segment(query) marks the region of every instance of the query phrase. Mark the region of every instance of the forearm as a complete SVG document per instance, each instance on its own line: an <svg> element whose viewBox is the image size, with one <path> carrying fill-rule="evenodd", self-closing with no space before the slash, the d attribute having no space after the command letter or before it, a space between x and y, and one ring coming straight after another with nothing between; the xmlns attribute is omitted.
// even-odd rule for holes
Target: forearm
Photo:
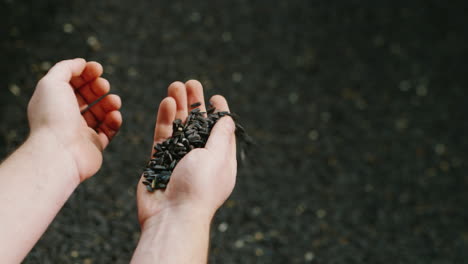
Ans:
<svg viewBox="0 0 468 264"><path fill-rule="evenodd" d="M207 258L209 242L209 234L212 215L199 210L191 209L176 209L168 208L159 213L158 215L146 221L143 227L139 243L132 259L132 264L161 263L167 264L174 263L180 264L187 263L196 264L207 263Z"/></svg>
<svg viewBox="0 0 468 264"><path fill-rule="evenodd" d="M76 166L71 156L67 154L54 138L46 133L40 132L31 135L25 143L0 166L0 210L1 214L0 237L0 255L5 263L20 263L37 241L79 183Z"/></svg>

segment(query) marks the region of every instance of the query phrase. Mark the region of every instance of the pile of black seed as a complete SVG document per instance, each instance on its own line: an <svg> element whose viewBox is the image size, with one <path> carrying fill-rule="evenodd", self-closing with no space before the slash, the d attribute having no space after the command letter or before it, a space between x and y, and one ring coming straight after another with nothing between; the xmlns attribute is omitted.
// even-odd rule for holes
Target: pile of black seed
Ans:
<svg viewBox="0 0 468 264"><path fill-rule="evenodd" d="M176 119L173 123L173 132L172 137L161 143L156 144L154 147L156 151L147 165L143 175L145 179L143 182L149 192L159 189L165 189L170 179L172 172L180 160L189 152L195 148L203 148L207 141L211 131L214 126L219 119L227 115L232 117L236 125L236 137L245 142L252 142L246 133L244 128L237 122L237 118L232 114L228 112L221 111L215 112L215 107L210 107L206 113L201 111L199 107L201 104L199 102L191 105L191 110L184 125L180 119Z"/></svg>

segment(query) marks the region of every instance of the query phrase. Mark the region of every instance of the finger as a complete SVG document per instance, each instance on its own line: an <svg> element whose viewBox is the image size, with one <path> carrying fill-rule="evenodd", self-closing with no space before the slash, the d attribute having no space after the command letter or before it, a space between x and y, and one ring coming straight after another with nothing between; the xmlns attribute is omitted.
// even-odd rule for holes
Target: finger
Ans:
<svg viewBox="0 0 468 264"><path fill-rule="evenodd" d="M99 138L101 144L103 149L104 149L108 146L109 142L113 139L119 130L121 126L122 122L122 117L120 112L118 111L113 111L109 113L108 113L105 118L103 122L98 126L97 130Z"/></svg>
<svg viewBox="0 0 468 264"><path fill-rule="evenodd" d="M212 97L211 96L210 103L216 110L216 112L224 111L229 112L229 108L228 104L226 100L223 96L219 95L216 95ZM236 157L236 144L235 135L236 134L232 133L231 137L232 145L231 143L230 154L229 152L230 157Z"/></svg>
<svg viewBox="0 0 468 264"><path fill-rule="evenodd" d="M154 140L154 144L159 143L172 136L172 124L175 118L176 114L176 102L174 98L170 97L167 97L161 101L158 112L157 119L155 127Z"/></svg>
<svg viewBox="0 0 468 264"><path fill-rule="evenodd" d="M228 104L226 100L223 96L219 95L213 95L210 100L210 104L214 107L215 107L217 112L220 111L225 111L229 112L229 108Z"/></svg>
<svg viewBox="0 0 468 264"><path fill-rule="evenodd" d="M110 86L109 82L105 79L100 77L86 84L82 87L76 90L76 94L80 94L87 104L91 104L99 98L106 94L110 91Z"/></svg>
<svg viewBox="0 0 468 264"><path fill-rule="evenodd" d="M88 111L87 111L82 114L82 115L88 126L94 128L98 125L99 121L94 115L92 112ZM84 99L80 94L76 94L76 96L79 106L80 112L86 109L88 106L87 102Z"/></svg>
<svg viewBox="0 0 468 264"><path fill-rule="evenodd" d="M71 85L75 88L79 88L101 76L103 72L103 68L101 64L97 63L98 62L90 61L92 62L87 62L85 68L82 73L78 76L73 77L70 81Z"/></svg>
<svg viewBox="0 0 468 264"><path fill-rule="evenodd" d="M121 98L117 95L113 94L109 94L102 99L97 103L90 108L88 112L90 111L91 112L98 122L103 122L106 117L107 114L113 111L118 110L120 109L122 104L121 102Z"/></svg>
<svg viewBox="0 0 468 264"><path fill-rule="evenodd" d="M187 99L187 93L186 88L184 84L180 82L173 82L168 88L168 96L169 96L175 99L176 105L176 119L181 119L184 123L188 114Z"/></svg>
<svg viewBox="0 0 468 264"><path fill-rule="evenodd" d="M52 80L60 81L69 82L73 77L80 76L84 70L86 66L86 60L79 58L71 60L66 60L59 62L52 67L46 75L45 78L49 78Z"/></svg>
<svg viewBox="0 0 468 264"><path fill-rule="evenodd" d="M185 83L185 84L187 92L187 96L189 112L191 110L190 106L195 103L201 103L200 107L199 107L202 112L205 112L206 110L204 99L203 88L200 82L196 80L190 80Z"/></svg>
<svg viewBox="0 0 468 264"><path fill-rule="evenodd" d="M231 117L227 116L222 118L217 122L213 128L206 144L205 148L211 151L214 155L223 159L230 159L236 156L232 157L232 152L235 145L234 133L235 129L235 125Z"/></svg>

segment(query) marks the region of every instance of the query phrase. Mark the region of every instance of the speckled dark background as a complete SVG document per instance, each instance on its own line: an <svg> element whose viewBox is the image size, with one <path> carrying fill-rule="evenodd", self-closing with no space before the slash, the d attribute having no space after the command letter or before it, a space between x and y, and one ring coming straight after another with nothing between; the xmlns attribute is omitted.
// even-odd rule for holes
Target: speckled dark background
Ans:
<svg viewBox="0 0 468 264"><path fill-rule="evenodd" d="M46 233L27 258L25 263L128 263L139 236L134 191L141 169L149 153L156 110L170 83L175 80L200 79L209 94L223 93L258 143L247 164L239 170L237 186L231 198L219 212L213 222L210 259L214 263L460 263L468 261L467 109L468 5L466 1L392 1L388 3L371 1L189 1L28 1L0 0L0 119L0 158L4 157L21 143L27 135L25 108L39 77L55 62L64 58L83 57L101 62L114 92L122 96L124 124L121 132L106 152L104 166L98 174L78 188Z"/></svg>

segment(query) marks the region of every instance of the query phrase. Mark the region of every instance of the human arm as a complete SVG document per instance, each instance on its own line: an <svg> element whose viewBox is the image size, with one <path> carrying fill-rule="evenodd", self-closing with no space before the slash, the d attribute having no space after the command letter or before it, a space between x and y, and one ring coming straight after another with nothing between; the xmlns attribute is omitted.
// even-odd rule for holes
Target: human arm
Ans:
<svg viewBox="0 0 468 264"><path fill-rule="evenodd" d="M3 263L20 263L37 241L79 183L92 176L100 168L102 161L102 152L119 129L122 121L120 113L120 98L115 95L108 95L88 111L82 115L80 111L100 97L108 93L110 88L106 80L99 77L102 73L102 67L98 64L80 59L59 62L55 65L43 79L39 82L28 106L28 117L30 128L30 134L26 142L0 165L0 255Z"/></svg>
<svg viewBox="0 0 468 264"><path fill-rule="evenodd" d="M177 164L166 190L148 193L140 181L138 185L137 198L139 218L142 229L140 240L131 263L206 263L209 243L209 230L211 221L216 211L232 192L235 182L237 168L235 136L234 135L235 125L230 117L222 117L212 131L205 148L195 149L190 152ZM154 137L154 144L159 143L172 135L172 121L177 118L183 120L187 117L189 105L201 101L201 111L205 110L202 85L196 81L190 81L185 84L178 82L172 84L169 88L169 96L162 101L159 108ZM213 96L209 102L220 111L229 111L226 100L221 96Z"/></svg>

